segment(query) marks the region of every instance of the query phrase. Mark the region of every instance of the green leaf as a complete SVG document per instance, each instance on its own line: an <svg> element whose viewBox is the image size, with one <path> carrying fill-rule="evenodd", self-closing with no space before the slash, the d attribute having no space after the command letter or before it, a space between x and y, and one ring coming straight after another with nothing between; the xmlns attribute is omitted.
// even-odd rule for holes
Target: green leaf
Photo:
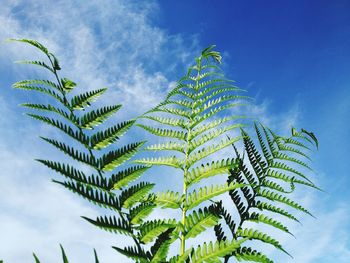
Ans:
<svg viewBox="0 0 350 263"><path fill-rule="evenodd" d="M119 190L126 186L132 182L138 179L144 172L150 168L149 166L133 166L123 170L122 170L114 174L110 177L109 183L112 187L112 190Z"/></svg>
<svg viewBox="0 0 350 263"><path fill-rule="evenodd" d="M183 164L183 161L175 156L171 156L167 157L151 158L147 158L139 159L132 162L137 163L148 165L162 165L169 166L177 168L182 168Z"/></svg>
<svg viewBox="0 0 350 263"><path fill-rule="evenodd" d="M98 161L101 170L106 171L111 171L134 156L139 149L146 142L139 142L135 143L132 143L113 151L111 151L103 155Z"/></svg>
<svg viewBox="0 0 350 263"><path fill-rule="evenodd" d="M141 224L146 217L156 208L156 204L149 202L144 202L130 210L130 219L131 224Z"/></svg>
<svg viewBox="0 0 350 263"><path fill-rule="evenodd" d="M166 261L170 246L172 242L171 238L171 234L173 230L172 228L171 228L159 235L155 242L155 244L151 247L152 257L151 263L167 262Z"/></svg>
<svg viewBox="0 0 350 263"><path fill-rule="evenodd" d="M230 254L240 247L241 243L242 243L247 239L242 239L238 241L237 240L216 242L203 243L201 246L198 246L191 258L191 262L194 263L215 262L221 262L220 258L222 258L229 254Z"/></svg>
<svg viewBox="0 0 350 263"><path fill-rule="evenodd" d="M17 61L14 63L23 64L28 64L35 65L41 67L42 67L49 70L50 72L54 73L54 69L50 66L45 63L46 62L40 61L31 61L23 60L21 61Z"/></svg>
<svg viewBox="0 0 350 263"><path fill-rule="evenodd" d="M85 129L91 129L95 126L99 125L107 119L121 108L121 105L115 105L113 106L108 106L101 108L100 109L91 111L87 113L80 118L80 126Z"/></svg>
<svg viewBox="0 0 350 263"><path fill-rule="evenodd" d="M117 140L133 125L135 121L133 120L129 120L131 121L125 121L123 122L108 128L102 131L100 131L96 133L91 136L91 147L94 149L99 150L105 148L116 141Z"/></svg>
<svg viewBox="0 0 350 263"><path fill-rule="evenodd" d="M69 92L73 90L73 89L77 84L71 80L66 78L62 78L64 79L61 79L61 83L65 92Z"/></svg>
<svg viewBox="0 0 350 263"><path fill-rule="evenodd" d="M99 261L96 250L94 248L94 251L95 263L99 263Z"/></svg>
<svg viewBox="0 0 350 263"><path fill-rule="evenodd" d="M273 263L273 261L268 258L260 252L257 251L252 249L249 247L240 247L240 248L236 250L233 254L238 261L250 261L264 263Z"/></svg>
<svg viewBox="0 0 350 263"><path fill-rule="evenodd" d="M62 89L60 86L53 82L48 80L36 79L31 79L29 80L25 80L19 81L13 84L14 89L15 88L19 88L25 86L31 86L34 84L44 85L55 89L58 91L62 91Z"/></svg>
<svg viewBox="0 0 350 263"><path fill-rule="evenodd" d="M247 220L248 221L254 222L257 223L263 223L269 225L270 225L287 233L291 234L286 226L285 226L280 222L276 220L265 215L258 213L254 212L250 214Z"/></svg>
<svg viewBox="0 0 350 263"><path fill-rule="evenodd" d="M282 215L288 218L297 222L299 222L299 221L296 217L285 210L279 207L277 207L268 203L260 201L257 201L256 205L255 206L261 210L265 210Z"/></svg>
<svg viewBox="0 0 350 263"><path fill-rule="evenodd" d="M142 242L146 244L153 241L153 240L161 234L166 231L170 228L172 228L176 227L177 223L175 219L170 219L168 220L158 220L148 221L144 223L139 227L140 233L140 237L139 237Z"/></svg>
<svg viewBox="0 0 350 263"><path fill-rule="evenodd" d="M41 51L45 54L48 55L48 53L49 53L47 48L43 45L37 41L29 39L11 39L13 38L9 39L9 41L21 42L29 44L35 47Z"/></svg>
<svg viewBox="0 0 350 263"><path fill-rule="evenodd" d="M63 246L60 244L61 251L62 255L63 263L69 263L69 262L65 253Z"/></svg>
<svg viewBox="0 0 350 263"><path fill-rule="evenodd" d="M37 254L33 253L33 256L35 260L35 263L40 263L40 261L36 255ZM2 259L1 261L0 259L0 263L3 263Z"/></svg>
<svg viewBox="0 0 350 263"><path fill-rule="evenodd" d="M132 230L129 224L125 221L119 218L114 217L116 216L111 216L107 217L107 216L102 217L102 216L99 217L95 220L82 216L82 218L86 220L97 227L112 233L119 233L130 236L133 236Z"/></svg>
<svg viewBox="0 0 350 263"><path fill-rule="evenodd" d="M213 227L218 223L219 217L220 216L216 215L208 210L208 208L204 208L204 210L200 209L197 211L199 212L193 211L193 213L189 215L187 215L185 227L185 239L191 238L195 238L198 235L203 232L208 228Z"/></svg>
<svg viewBox="0 0 350 263"><path fill-rule="evenodd" d="M214 197L222 194L231 190L233 190L244 186L244 184L240 184L234 183L229 184L225 183L226 184L218 185L214 185L208 186L210 187L204 186L205 187L199 189L198 192L195 190L192 192L188 194L187 203L186 205L188 209L191 209L197 206L203 202L208 200Z"/></svg>
<svg viewBox="0 0 350 263"><path fill-rule="evenodd" d="M238 164L235 159L233 159L227 158L229 159L224 159L216 161L217 162L213 161L211 163L207 163L206 165L202 164L201 166L193 168L188 174L186 180L187 178L187 182L188 186L192 185L192 184L200 182L202 179L211 177L220 174L225 174L229 172L229 169L233 169L238 166Z"/></svg>
<svg viewBox="0 0 350 263"><path fill-rule="evenodd" d="M185 144L171 141L168 142L160 144L157 144L151 145L145 148L144 150L159 151L170 151L172 150L180 152L180 153L184 153L185 151Z"/></svg>
<svg viewBox="0 0 350 263"><path fill-rule="evenodd" d="M279 242L268 235L257 230L251 229L238 229L237 232L237 236L241 236L240 237L252 239L259 240L265 243L273 245L276 248L280 250L289 255L291 255L286 251L285 251Z"/></svg>
<svg viewBox="0 0 350 263"><path fill-rule="evenodd" d="M113 248L123 255L129 258L134 260L135 262L144 263L149 263L149 261L147 257L145 252L141 249L143 248L134 247L130 246L126 247L123 249L116 247L113 246L112 248Z"/></svg>
<svg viewBox="0 0 350 263"><path fill-rule="evenodd" d="M180 127L184 129L186 129L186 125L184 119L173 118L165 117L153 116L143 115L139 118L143 118L152 120L157 122L161 124L169 125L175 127Z"/></svg>
<svg viewBox="0 0 350 263"><path fill-rule="evenodd" d="M14 83L13 87L19 89L32 91L36 91L41 93L46 94L54 98L58 101L64 105L65 104L63 98L61 98L61 96L55 92L49 89L41 87L36 86L20 85L15 85Z"/></svg>
<svg viewBox="0 0 350 263"><path fill-rule="evenodd" d="M80 94L75 96L71 99L70 106L74 109L83 110L85 107L90 106L90 103L94 102L97 98L103 94L107 89L105 87L104 89L100 89L86 92L87 93Z"/></svg>
<svg viewBox="0 0 350 263"><path fill-rule="evenodd" d="M60 150L64 153L68 155L75 160L86 164L94 168L98 168L96 165L95 159L91 155L81 152L80 151L69 146L62 142L56 141L56 140L43 137L39 137L46 141Z"/></svg>
<svg viewBox="0 0 350 263"><path fill-rule="evenodd" d="M180 131L175 130L167 129L154 128L150 126L139 124L136 125L155 135L162 137L167 137L174 138L185 141L187 137L187 133Z"/></svg>
<svg viewBox="0 0 350 263"><path fill-rule="evenodd" d="M176 209L180 208L181 204L181 196L179 192L168 191L166 192L158 192L155 196L154 202L159 206L163 208L171 208Z"/></svg>
<svg viewBox="0 0 350 263"><path fill-rule="evenodd" d="M142 182L140 183L132 186L127 189L124 190L121 194L120 200L123 208L130 208L138 202L139 202L144 199L144 198L153 188L155 184L154 184Z"/></svg>

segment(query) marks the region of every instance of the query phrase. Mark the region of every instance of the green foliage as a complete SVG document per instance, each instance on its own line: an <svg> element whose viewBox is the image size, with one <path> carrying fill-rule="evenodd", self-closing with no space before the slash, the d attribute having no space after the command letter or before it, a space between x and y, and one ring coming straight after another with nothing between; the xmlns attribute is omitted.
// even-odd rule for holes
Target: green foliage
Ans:
<svg viewBox="0 0 350 263"><path fill-rule="evenodd" d="M317 146L317 142L311 136L310 138L302 137L296 138L295 131L292 130L292 136L288 138L282 136L278 136L268 128L262 125L255 124L254 127L258 142L258 147L246 131L241 130L244 146L244 153L240 154L235 146L234 147L239 165L230 170L230 175L227 181L229 183L246 183L250 185L230 191L229 195L239 214L239 218L235 219L223 206L221 202L215 204L225 221L215 226L215 232L218 240L225 240L229 237L223 230L223 224L226 224L235 240L240 240L247 237L251 240L257 240L270 245L288 254L278 241L255 228L243 228L246 223L251 222L268 225L281 231L291 234L288 228L276 218L282 216L299 222L297 218L289 212L290 208L311 215L309 211L295 201L288 197L295 189L297 184L318 189L302 170L303 167L306 171L310 169L303 159L309 159L308 155L300 149L309 150L310 143ZM250 247L243 247L226 256L224 262L228 262L231 257L235 257L239 261L272 262L272 260ZM298 148L291 150L288 144L292 144ZM269 211L269 216L263 213ZM259 146L261 151L257 150Z"/></svg>
<svg viewBox="0 0 350 263"><path fill-rule="evenodd" d="M49 69L53 80L46 80L36 79L19 81L12 86L17 89L33 91L40 95L51 97L50 103L46 105L37 103L26 103L22 105L30 110L40 111L40 114L29 112L29 116L41 122L49 125L69 136L61 140L41 137L41 138L68 156L67 163L53 160L45 160L36 160L63 176L63 180L52 180L78 195L99 206L110 209L117 215L107 216L101 216L93 219L83 216L87 221L104 230L125 235L132 237L139 252L143 242L139 237L140 230L139 226L156 206L151 200L146 204L142 202L154 185L146 182L133 183L150 167L142 165L137 166L121 167L123 163L131 159L145 142L135 142L116 149L110 150L111 146L134 124L135 120L124 121L111 127L100 127L114 114L120 109L122 105L112 105L88 111L88 109L107 89L100 89L78 93L77 84L68 78L60 78L59 74L60 66L57 58L41 44L33 40L20 39L15 41L23 42L38 48L44 55L48 61L23 62L27 64L33 64ZM89 167L91 172L84 172L71 161L76 161ZM62 247L63 262L69 262ZM163 256L164 252L159 252L158 258ZM95 252L95 262L99 261ZM34 255L36 261L40 262L38 258ZM71 95L73 90L75 95ZM35 100L40 100L39 96Z"/></svg>
<svg viewBox="0 0 350 263"><path fill-rule="evenodd" d="M17 89L32 91L49 98L50 104L32 103L22 103L25 108L39 113L28 112L28 116L61 131L67 138L60 139L40 137L68 157L66 162L38 159L38 161L59 174L65 179L53 181L94 204L111 210L114 214L93 219L83 216L88 222L104 230L131 238L134 244L123 247L113 247L116 251L138 263L228 262L232 257L238 261L273 262L267 256L246 244L246 240L256 240L274 247L288 254L278 240L254 227L250 223L263 224L290 234L289 229L280 221L279 215L298 222L291 209L311 215L309 211L289 196L299 185L319 189L308 177L305 171L311 171L309 164L309 151L312 146L318 147L318 141L314 134L303 129L299 131L292 127L291 137L280 136L261 124L255 124L256 141L243 129L245 124L237 122L246 116L232 116L232 108L247 105L250 98L235 93L244 91L233 85L233 81L225 78L217 64L221 64L221 55L211 46L204 50L177 85L159 105L148 111L137 119L147 121L147 125L141 122L136 124L153 135L161 138L161 143L145 146L144 151L159 151L160 156L148 156L133 161L136 165L125 166L144 145L145 141L130 143L118 148L113 147L137 120L133 119L104 128L106 120L118 112L122 105L114 105L88 110L93 103L106 92L105 88L79 93L76 82L58 75L61 68L58 60L47 48L33 40L14 40L32 45L43 53L47 61L23 61L19 63L36 65L48 70L54 80L36 79L19 81L12 86ZM139 181L141 175L153 165L167 166L182 172L183 193L168 189L153 194L154 183ZM178 211L180 219L147 219L156 207ZM186 240L196 238L209 229L213 229L217 240L203 242L195 248L186 246ZM232 214L219 200L228 195L237 212ZM226 176L226 183L206 185L205 179ZM169 257L170 246L177 241L181 244L179 254ZM218 153L232 145L232 156L218 157ZM235 144L243 141L243 153L239 152ZM68 259L61 245L62 261L68 263ZM73 162L88 167L84 171ZM96 251L94 251L95 263L99 262ZM35 262L40 263L38 257L34 254ZM225 136L229 131L236 136Z"/></svg>

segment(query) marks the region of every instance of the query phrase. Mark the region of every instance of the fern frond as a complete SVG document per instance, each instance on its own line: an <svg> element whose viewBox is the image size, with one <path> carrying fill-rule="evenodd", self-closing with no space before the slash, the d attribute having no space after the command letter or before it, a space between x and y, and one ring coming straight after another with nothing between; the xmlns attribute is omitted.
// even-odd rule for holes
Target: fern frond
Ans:
<svg viewBox="0 0 350 263"><path fill-rule="evenodd" d="M194 263L213 262L221 262L220 258L222 258L238 249L240 246L245 240L246 239L242 239L238 241L237 240L216 242L214 243L210 242L208 243L204 242L200 247L199 245L193 254L191 258L191 262Z"/></svg>
<svg viewBox="0 0 350 263"><path fill-rule="evenodd" d="M232 159L228 158L227 160L223 159L215 162L207 163L206 165L202 164L201 166L193 168L188 174L187 177L187 182L188 186L190 186L194 183L196 183L200 181L205 178L206 178L220 174L228 173L230 169L233 169L238 166L238 165L235 159Z"/></svg>
<svg viewBox="0 0 350 263"><path fill-rule="evenodd" d="M70 121L71 123L76 124L76 120L71 117L67 112L62 109L55 107L49 104L49 105L38 104L28 103L24 103L20 105L22 106L33 109L42 111L46 111L56 113L61 116Z"/></svg>
<svg viewBox="0 0 350 263"><path fill-rule="evenodd" d="M161 234L166 231L170 228L172 228L176 227L177 223L178 222L174 219L171 219L167 220L157 220L149 221L144 223L139 227L140 233L140 240L145 243L147 243L151 242L157 237Z"/></svg>
<svg viewBox="0 0 350 263"><path fill-rule="evenodd" d="M106 191L108 191L110 188L109 182L105 179L95 175L87 176L81 171L76 169L72 166L68 164L60 164L62 163L46 160L37 159L37 161L43 164L53 170L61 174L67 178L71 179L75 181L92 187L96 187Z"/></svg>
<svg viewBox="0 0 350 263"><path fill-rule="evenodd" d="M132 143L113 151L111 151L103 155L98 161L100 169L104 171L111 171L123 163L131 158L135 155L137 151L145 142L138 142L136 143Z"/></svg>
<svg viewBox="0 0 350 263"><path fill-rule="evenodd" d="M86 106L90 106L90 102L91 103L97 99L100 96L108 89L104 88L103 89L93 90L94 91L89 91L85 93L74 96L71 100L70 105L73 109L80 110L84 109Z"/></svg>
<svg viewBox="0 0 350 263"><path fill-rule="evenodd" d="M100 131L96 133L91 136L90 145L92 149L96 149L99 150L105 148L116 141L117 140L133 125L135 121L133 120L129 120L131 121L125 121L123 122L108 128L106 130Z"/></svg>
<svg viewBox="0 0 350 263"><path fill-rule="evenodd" d="M166 192L158 192L155 196L154 202L159 206L163 208L171 208L175 209L180 208L181 204L181 196L179 192L168 191Z"/></svg>
<svg viewBox="0 0 350 263"><path fill-rule="evenodd" d="M171 156L167 157L151 158L146 158L135 160L132 162L148 165L163 165L178 168L182 168L183 164L183 161L175 156Z"/></svg>
<svg viewBox="0 0 350 263"><path fill-rule="evenodd" d="M257 201L255 206L259 209L262 210L266 210L275 213L277 213L286 217L294 221L299 222L299 220L294 216L285 210L279 207L277 207L271 204L265 202L259 201Z"/></svg>
<svg viewBox="0 0 350 263"><path fill-rule="evenodd" d="M142 248L138 247L129 246L124 248L124 249L118 247L114 247L113 245L112 249L113 248L123 255L131 259L135 260L135 262L144 263L148 263L150 262L145 252Z"/></svg>
<svg viewBox="0 0 350 263"><path fill-rule="evenodd" d="M28 113L27 115L32 118L43 122L52 126L62 131L69 136L79 142L85 146L87 146L89 142L89 138L84 134L79 132L80 131L75 131L69 126L65 124L60 121L54 119L39 115L33 114Z"/></svg>
<svg viewBox="0 0 350 263"><path fill-rule="evenodd" d="M50 89L44 88L42 87L23 85L19 85L17 86L13 86L14 88L31 91L36 91L50 96L54 98L62 104L64 105L65 103L62 97L58 94Z"/></svg>
<svg viewBox="0 0 350 263"><path fill-rule="evenodd" d="M61 185L71 191L81 196L91 202L101 207L105 208L109 208L109 209L118 211L122 208L120 204L119 199L112 194L108 192L104 191L100 191L84 185L80 183L68 182L67 181L63 182L62 182L54 180L52 181Z"/></svg>
<svg viewBox="0 0 350 263"><path fill-rule="evenodd" d="M96 218L96 220L93 220L89 218L82 216L82 218L86 220L90 223L100 228L109 232L118 233L124 234L129 236L133 236L132 230L130 225L126 222L120 219L121 218L116 218L115 216L111 216L107 217L107 216L102 217L102 216Z"/></svg>
<svg viewBox="0 0 350 263"><path fill-rule="evenodd" d="M264 189L265 190L258 190L258 195L272 201L283 203L291 207L313 216L310 212L300 205L284 196L281 195L275 192Z"/></svg>
<svg viewBox="0 0 350 263"><path fill-rule="evenodd" d="M32 61L23 60L19 61L15 61L15 63L22 64L29 64L34 65L45 68L46 69L53 73L54 73L54 69L50 66L45 63L46 62L40 61Z"/></svg>
<svg viewBox="0 0 350 263"><path fill-rule="evenodd" d="M186 205L188 209L191 209L197 206L203 202L229 191L232 190L239 188L244 186L244 184L240 184L234 183L229 184L225 183L226 184L218 185L212 185L208 187L206 186L202 187L204 188L199 188L198 192L195 190L192 192L188 194L187 203Z"/></svg>
<svg viewBox="0 0 350 263"><path fill-rule="evenodd" d="M290 234L290 233L287 227L285 226L280 222L276 220L265 215L254 212L249 215L249 217L245 220L258 223L263 223L269 225L270 225L285 232Z"/></svg>
<svg viewBox="0 0 350 263"><path fill-rule="evenodd" d="M149 166L133 166L126 169L120 171L115 174L111 175L110 179L109 180L109 185L111 185L111 189L114 190L119 190L126 186L132 182L138 179L144 172L150 168Z"/></svg>
<svg viewBox="0 0 350 263"><path fill-rule="evenodd" d="M135 207L130 210L130 222L135 225L137 224L141 224L148 215L156 208L156 204L149 202L144 202Z"/></svg>
<svg viewBox="0 0 350 263"><path fill-rule="evenodd" d="M181 153L184 153L185 149L185 145L182 143L175 142L171 141L168 142L160 144L156 144L148 146L143 150L159 151L163 150L170 151L172 150L177 151Z"/></svg>
<svg viewBox="0 0 350 263"><path fill-rule="evenodd" d="M19 88L25 86L31 86L34 84L41 85L45 85L52 88L56 89L56 90L61 92L62 90L62 88L60 86L53 82L48 80L36 79L32 79L28 80L25 80L19 81L13 84L14 89L15 88Z"/></svg>
<svg viewBox="0 0 350 263"><path fill-rule="evenodd" d="M273 261L269 259L266 255L262 254L262 253L252 249L249 247L241 247L237 249L233 254L238 261L249 261L263 263L273 263Z"/></svg>
<svg viewBox="0 0 350 263"><path fill-rule="evenodd" d="M199 212L193 211L193 213L189 215L187 215L187 218L185 226L185 237L186 239L195 237L204 231L208 228L213 227L218 223L219 217L210 211L209 210L208 208L204 208L204 210L200 209L197 211Z"/></svg>
<svg viewBox="0 0 350 263"><path fill-rule="evenodd" d="M163 117L155 116L143 115L139 118L144 118L152 120L157 122L161 124L169 125L175 127L179 127L185 129L186 129L186 125L184 120L182 119L175 118Z"/></svg>
<svg viewBox="0 0 350 263"><path fill-rule="evenodd" d="M237 231L237 235L241 237L246 238L252 239L259 240L265 243L273 245L276 248L280 250L289 255L290 255L287 251L283 249L283 248L279 242L268 235L257 230L251 229L238 229Z"/></svg>
<svg viewBox="0 0 350 263"><path fill-rule="evenodd" d="M186 140L187 134L186 132L168 129L153 128L153 127L140 124L138 124L136 125L155 135L162 137L166 137L175 138L181 140Z"/></svg>
<svg viewBox="0 0 350 263"><path fill-rule="evenodd" d="M93 127L98 125L105 121L108 118L113 114L118 111L121 107L121 105L115 105L113 106L108 106L101 108L97 110L93 110L87 113L80 118L80 127L84 128L85 129L93 129Z"/></svg>
<svg viewBox="0 0 350 263"><path fill-rule="evenodd" d="M148 183L144 182L141 182L128 188L121 192L120 201L122 205L122 207L126 208L130 208L138 202L142 200L148 194L150 190L152 190L155 184Z"/></svg>
<svg viewBox="0 0 350 263"><path fill-rule="evenodd" d="M151 263L167 262L166 261L166 260L170 246L172 242L171 238L171 234L174 230L171 228L159 235L155 242L155 243L151 248L152 258Z"/></svg>
<svg viewBox="0 0 350 263"><path fill-rule="evenodd" d="M71 147L62 142L60 142L56 140L43 137L40 136L40 138L41 138L57 148L61 151L69 156L73 159L88 165L94 168L97 168L95 159L93 158L89 155L73 148L74 147Z"/></svg>

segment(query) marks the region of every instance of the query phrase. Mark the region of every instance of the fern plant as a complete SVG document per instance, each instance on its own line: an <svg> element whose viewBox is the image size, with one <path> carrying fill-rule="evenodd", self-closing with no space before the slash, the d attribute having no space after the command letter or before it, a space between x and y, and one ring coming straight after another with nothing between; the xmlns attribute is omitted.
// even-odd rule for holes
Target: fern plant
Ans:
<svg viewBox="0 0 350 263"><path fill-rule="evenodd" d="M227 182L245 183L249 185L243 187L238 190L233 190L229 192L229 196L237 210L239 217L237 218L224 207L221 201L217 203L217 207L224 221L214 227L217 239L221 241L226 239L231 235L235 239L248 238L251 240L257 240L272 245L276 248L288 254L277 240L262 232L255 228L245 228L245 225L252 222L266 224L278 230L288 233L292 235L290 231L278 218L282 217L299 222L298 220L289 210L294 209L313 216L309 211L288 196L295 190L296 185L301 185L314 188L319 189L308 177L306 172L301 172L301 170L312 170L309 166L303 159L310 159L305 150L310 150L310 143L318 147L318 142L315 136L303 129L298 133L293 127L291 137L278 136L270 129L262 125L255 124L254 127L259 146L255 145L253 140L245 130L241 129L244 145L244 153L240 154L236 147L234 147L239 165L235 168L230 170ZM273 262L267 256L253 248L248 246L243 246L225 257L224 262L228 262L231 257L235 257L239 261L245 260L257 262ZM229 235L222 230L225 224L229 230ZM261 151L257 150L260 146ZM304 168L299 169L294 167Z"/></svg>
<svg viewBox="0 0 350 263"><path fill-rule="evenodd" d="M241 116L218 117L219 113L231 108L243 105L242 100L248 99L248 97L235 94L240 89L233 85L231 80L226 79L216 64L222 62L220 53L213 50L214 46L210 46L202 52L196 60L196 64L189 68L187 75L180 80L177 85L168 95L165 100L156 107L145 113L142 118L168 127L167 128L157 127L140 123L136 125L155 135L168 138L164 143L148 146L145 150L173 152L160 157L139 159L134 162L145 165L163 165L172 167L180 170L182 174L183 192L167 191L154 194L153 201L163 208L178 209L182 220L158 220L145 223L143 235L152 237L143 240L149 242L168 229L174 228L172 241L180 240L180 250L178 256L173 257L169 262L181 262L188 257L193 262L219 262L219 258L223 257L239 247L244 240L219 241L215 243L204 243L195 250L186 247L186 241L197 236L207 229L216 226L220 218L219 211L216 211L214 206L205 206L211 199L244 186L244 184L233 182L200 187L198 186L204 179L227 173L231 169L235 169L238 165L237 161L233 158L218 159L205 163L206 158L240 140L241 136L230 138L223 137L225 133L244 126L239 123L232 123ZM161 262L166 262L165 256Z"/></svg>
<svg viewBox="0 0 350 263"><path fill-rule="evenodd" d="M136 120L130 120L100 129L97 128L119 110L121 105L108 106L88 111L89 106L101 95L107 90L101 89L80 93L76 95L71 95L72 90L76 88L76 84L68 78L59 78L60 65L57 58L44 46L37 41L26 39L12 39L16 41L26 43L38 49L46 56L48 63L44 61L22 61L18 63L30 64L42 67L51 73L53 80L32 79L20 81L14 84L13 88L29 91L33 91L48 96L52 99L52 103L48 104L24 103L23 106L32 110L40 111L42 113L27 113L28 116L53 127L67 135L66 139L69 143L50 138L40 137L45 141L64 153L71 159L85 166L90 169L89 175L72 164L51 160L38 159L38 161L63 176L65 180L61 181L55 179L54 182L59 184L78 195L99 206L113 211L117 215L101 216L95 219L84 217L87 221L100 228L112 232L131 237L135 243L136 249L127 249L114 248L123 253L139 253L146 255L146 252L142 249L142 241L138 236L138 226L156 205L150 201L140 203L155 185L148 182L140 182L133 184L150 166L144 165L136 165L120 168L126 161L133 157L144 142L131 143L119 148L115 149L115 144L124 133L128 131ZM151 252L147 252L147 256L151 257ZM157 253L156 246L152 252Z"/></svg>

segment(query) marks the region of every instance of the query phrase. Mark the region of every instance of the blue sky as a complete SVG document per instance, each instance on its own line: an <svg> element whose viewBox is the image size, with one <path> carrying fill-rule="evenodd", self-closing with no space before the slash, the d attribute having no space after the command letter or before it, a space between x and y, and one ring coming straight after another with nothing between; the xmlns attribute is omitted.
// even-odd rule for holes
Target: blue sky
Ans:
<svg viewBox="0 0 350 263"><path fill-rule="evenodd" d="M298 192L299 200L313 211L318 220L304 217L302 226L293 226L297 239L281 236L282 242L295 259L291 259L280 253L269 252L276 262L302 263L347 262L350 257L349 165L347 150L350 146L350 101L350 2L345 0L331 1L242 1L211 1L207 0L175 1L90 1L14 0L3 0L0 12L0 41L13 37L36 39L46 44L61 60L63 74L87 89L109 87L108 96L102 97L103 103L121 103L125 105L115 120L124 120L138 115L161 101L170 86L185 73L186 68L199 51L210 44L215 44L223 54L225 73L257 100L248 112L258 117L277 131L286 132L291 125L312 130L320 140L320 150L314 154L315 180L328 193ZM65 244L73 262L91 262L93 246L100 252L102 262L123 260L109 246L123 243L115 236L95 229L81 220L80 215L96 216L100 211L50 182L51 173L32 159L49 155L59 158L56 152L38 139L37 134L52 135L53 130L34 122L23 115L24 109L17 107L19 103L31 101L33 97L10 88L15 81L40 75L40 71L28 67L13 65L11 61L38 56L33 50L20 45L1 42L0 59L0 153L2 161L0 165L0 257L6 262L29 263L33 249L46 262L59 262L59 243ZM139 131L133 129L126 139L137 136L146 136Z"/></svg>

